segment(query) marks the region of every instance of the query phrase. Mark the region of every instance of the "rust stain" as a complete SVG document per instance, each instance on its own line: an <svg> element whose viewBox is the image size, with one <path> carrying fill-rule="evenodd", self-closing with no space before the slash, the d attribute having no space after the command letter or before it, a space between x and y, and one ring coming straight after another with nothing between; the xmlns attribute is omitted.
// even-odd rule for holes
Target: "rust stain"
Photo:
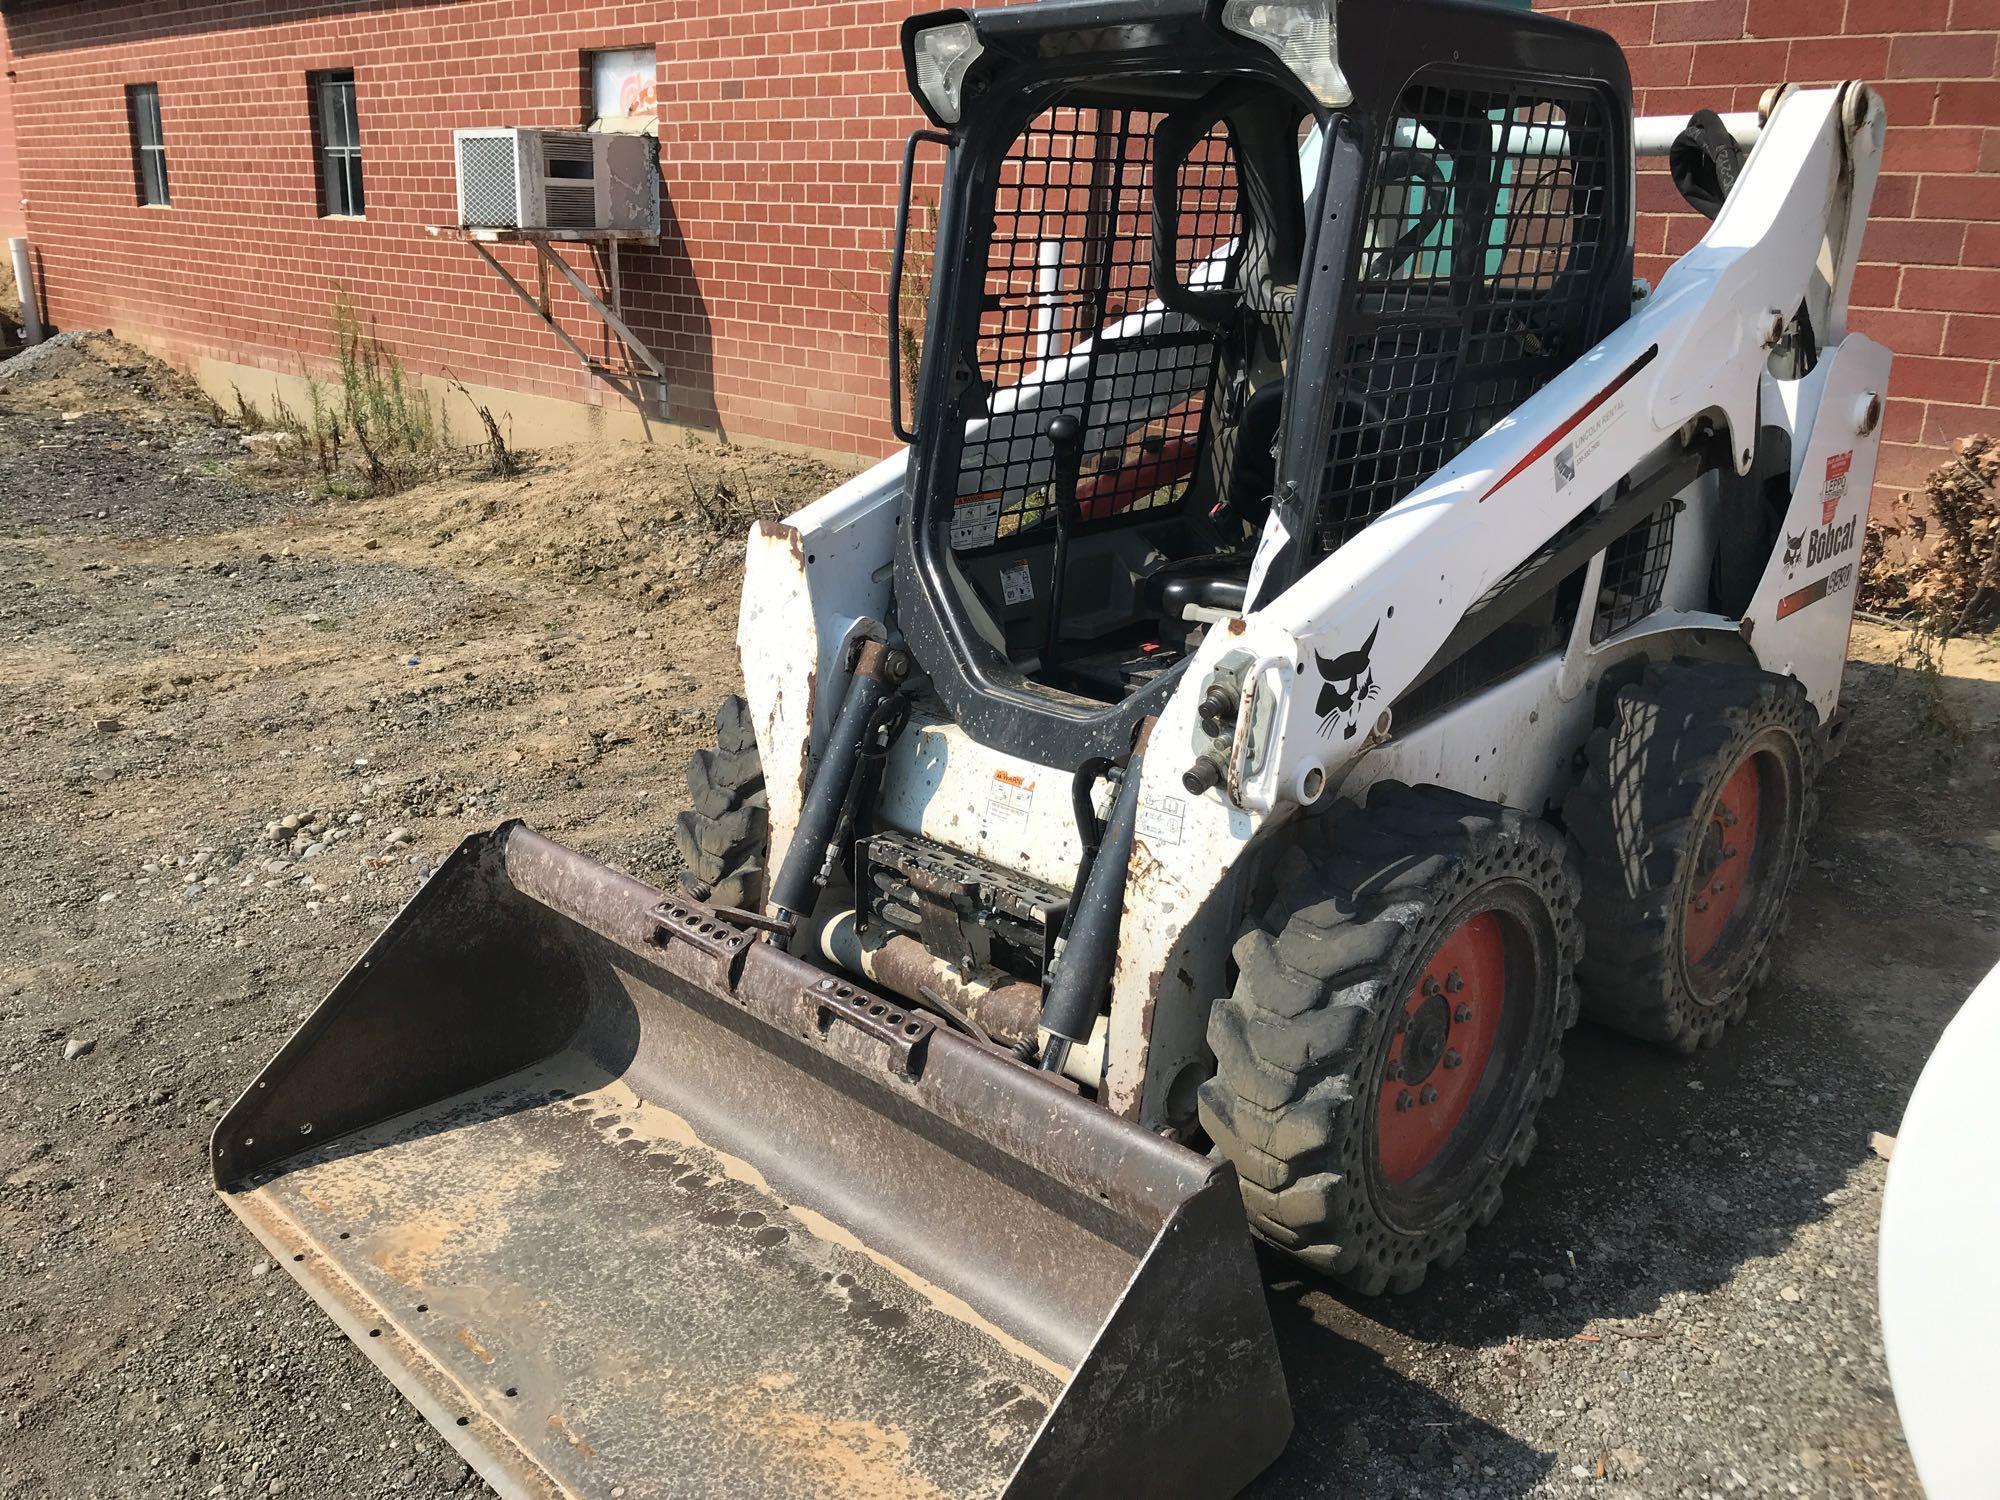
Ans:
<svg viewBox="0 0 2000 1500"><path fill-rule="evenodd" d="M1246 628L1246 622L1242 616L1235 616L1228 620L1225 627L1228 634L1232 636L1239 636L1245 633Z"/></svg>
<svg viewBox="0 0 2000 1500"><path fill-rule="evenodd" d="M824 1500L946 1500L947 1493L912 1467L910 1435L898 1427L865 1420L839 1418L788 1404L781 1398L790 1381L773 1390L768 1374L747 1387L719 1392L715 1410L728 1426L743 1433L770 1456L767 1472L789 1472L805 1482L801 1487Z"/></svg>
<svg viewBox="0 0 2000 1500"><path fill-rule="evenodd" d="M482 1362L489 1365L494 1362L494 1356L468 1327L461 1326L454 1330L456 1338Z"/></svg>

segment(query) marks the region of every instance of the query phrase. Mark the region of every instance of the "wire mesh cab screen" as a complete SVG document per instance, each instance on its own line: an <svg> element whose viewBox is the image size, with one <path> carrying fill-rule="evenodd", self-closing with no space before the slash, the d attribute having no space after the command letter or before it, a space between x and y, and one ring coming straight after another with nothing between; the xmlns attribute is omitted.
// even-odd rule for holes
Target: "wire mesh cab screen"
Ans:
<svg viewBox="0 0 2000 1500"><path fill-rule="evenodd" d="M1323 553L1337 549L1586 351L1598 336L1605 275L1622 249L1622 227L1613 224L1612 150L1603 101L1592 91L1565 92L1543 83L1517 88L1460 84L1427 72L1405 88L1377 149L1358 263L1348 293L1339 377L1329 384L1333 433L1321 477L1318 541Z"/></svg>
<svg viewBox="0 0 2000 1500"><path fill-rule="evenodd" d="M1186 497L1202 458L1205 412L1219 354L1215 334L1195 320L1160 307L1153 283L1153 166L1156 134L1166 115L1138 109L1060 105L1041 112L1013 141L998 171L976 349L977 383L970 388L949 539L955 553L976 553L1052 530L1052 459L1044 432L1051 418L1066 411L1082 425L1076 513L1078 530L1170 509ZM1219 122L1191 148L1177 169L1179 212L1173 256L1180 282L1191 289L1228 284L1241 230L1237 162L1227 122Z"/></svg>

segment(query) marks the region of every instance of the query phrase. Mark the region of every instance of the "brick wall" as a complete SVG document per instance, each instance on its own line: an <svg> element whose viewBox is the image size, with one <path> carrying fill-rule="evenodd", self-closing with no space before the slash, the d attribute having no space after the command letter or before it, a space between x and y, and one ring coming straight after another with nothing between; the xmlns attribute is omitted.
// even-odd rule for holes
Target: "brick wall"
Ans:
<svg viewBox="0 0 2000 1500"><path fill-rule="evenodd" d="M21 192L13 113L12 62L4 29L0 27L0 239L25 233L25 220L21 205Z"/></svg>
<svg viewBox="0 0 2000 1500"><path fill-rule="evenodd" d="M1573 3L1536 7L1608 30L1626 46L1641 113L1684 114L1697 107L1752 110L1766 86L1786 81L1803 85L1865 79L1883 94L1889 123L1885 159L1853 292L1853 326L1895 351L1876 499L1917 484L1955 437L2000 428L2000 83L2000 0L1660 0L1656 3ZM1704 222L1686 211L1660 164L1640 178L1639 274L1654 278L1700 235Z"/></svg>
<svg viewBox="0 0 2000 1500"><path fill-rule="evenodd" d="M622 407L541 328L467 246L431 240L423 228L455 218L450 129L485 124L579 126L587 111L582 48L656 45L667 229L659 249L627 249L623 275L631 323L669 367L675 419L846 453L882 452L888 441L879 323L901 139L915 122L895 44L905 4L784 0L588 4L573 0L497 0L423 5L402 0L223 0L168 6L145 0L17 0L6 12L16 71L15 103L31 230L46 269L46 306L56 325L111 325L176 351L287 371L325 358L336 286L411 368L454 374L467 382ZM319 218L305 73L335 66L355 69L367 199L365 222ZM137 205L123 93L126 82L159 84L173 206ZM608 360L620 349L556 279L554 305L565 326ZM532 288L532 255L503 246L502 260Z"/></svg>
<svg viewBox="0 0 2000 1500"><path fill-rule="evenodd" d="M635 0L601 4L580 0L188 0L15 0L8 10L23 183L56 323L115 325L178 351L288 371L325 356L332 294L338 286L412 368L453 373L469 382L616 406L466 248L427 239L422 226L453 217L450 127L475 124L578 125L584 114L582 48L656 45L667 229L660 247L626 256L630 320L670 367L674 416L731 432L859 454L886 447L880 316L899 140L915 121L894 49L897 22L922 0ZM1610 31L1628 48L1642 112L1751 108L1767 84L1866 78L1883 88L1892 121L1885 170L1855 292L1856 324L1898 352L1881 480L1913 484L1955 435L2000 424L2000 80L2000 0L1613 0L1544 6ZM338 65L356 69L368 198L365 223L318 219L304 73ZM170 210L135 204L122 86L158 82L175 197ZM1641 176L1640 273L1655 277L1701 230L1657 166ZM572 331L596 329L558 282L553 305ZM531 275L526 252L510 250L510 268ZM591 345L609 358L617 347L600 331Z"/></svg>

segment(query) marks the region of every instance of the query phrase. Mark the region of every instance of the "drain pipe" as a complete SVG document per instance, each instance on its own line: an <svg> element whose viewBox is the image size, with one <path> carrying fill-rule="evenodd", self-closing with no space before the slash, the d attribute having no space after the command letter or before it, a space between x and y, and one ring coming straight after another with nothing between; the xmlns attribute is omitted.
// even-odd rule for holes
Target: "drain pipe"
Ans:
<svg viewBox="0 0 2000 1500"><path fill-rule="evenodd" d="M43 341L45 334L33 272L28 239L14 236L9 242L14 277L21 309L23 339L26 344L32 346Z"/></svg>

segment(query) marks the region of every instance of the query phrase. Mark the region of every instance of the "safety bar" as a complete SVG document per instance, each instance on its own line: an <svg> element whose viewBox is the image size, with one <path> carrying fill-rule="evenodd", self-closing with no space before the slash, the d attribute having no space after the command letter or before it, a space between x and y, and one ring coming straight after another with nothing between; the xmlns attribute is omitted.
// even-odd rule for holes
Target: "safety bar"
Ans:
<svg viewBox="0 0 2000 1500"><path fill-rule="evenodd" d="M1570 153L1566 130L1560 125L1526 125L1511 123L1494 125L1496 150L1511 157L1567 157ZM1654 115L1634 119L1634 152L1639 157L1667 156L1674 139L1687 127L1687 115ZM1762 128L1762 116L1756 111L1720 114L1723 125L1745 151L1753 146ZM1434 152L1439 148L1430 133L1414 121L1406 119L1397 123L1396 143L1400 147Z"/></svg>

